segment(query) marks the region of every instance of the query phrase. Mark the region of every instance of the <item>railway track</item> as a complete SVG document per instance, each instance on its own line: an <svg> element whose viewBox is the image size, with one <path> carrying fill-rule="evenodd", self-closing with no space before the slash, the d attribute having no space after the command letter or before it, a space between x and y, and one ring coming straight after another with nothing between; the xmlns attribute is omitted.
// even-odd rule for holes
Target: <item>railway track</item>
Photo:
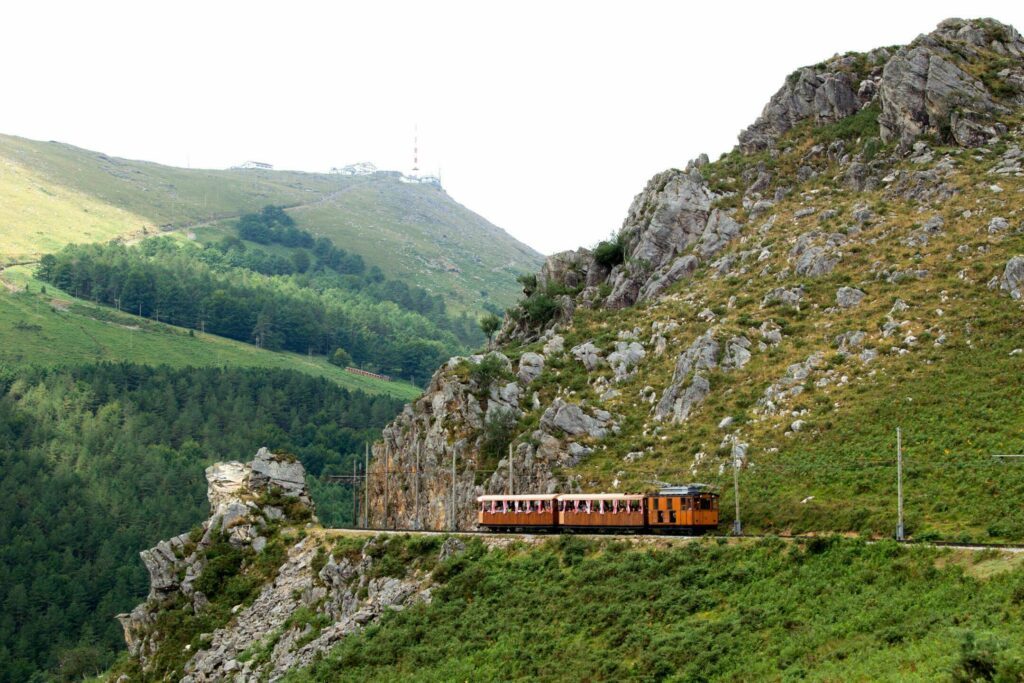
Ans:
<svg viewBox="0 0 1024 683"><path fill-rule="evenodd" d="M790 542L827 537L827 535L792 535L746 534L740 536L728 535L697 535L638 533L534 533L496 532L481 530L461 530L457 531L437 530L421 530L382 528L334 528L323 530L329 533L353 533L365 535L384 534L412 534L442 536L464 536L537 538L562 535L594 539L633 539L690 540L704 539L717 540L729 540L750 539L754 540L775 539ZM976 551L991 550L1016 553L1024 552L1024 544L988 543L969 543L950 541L905 540L897 543L907 546L935 547ZM881 539L870 539L867 543L877 543Z"/></svg>

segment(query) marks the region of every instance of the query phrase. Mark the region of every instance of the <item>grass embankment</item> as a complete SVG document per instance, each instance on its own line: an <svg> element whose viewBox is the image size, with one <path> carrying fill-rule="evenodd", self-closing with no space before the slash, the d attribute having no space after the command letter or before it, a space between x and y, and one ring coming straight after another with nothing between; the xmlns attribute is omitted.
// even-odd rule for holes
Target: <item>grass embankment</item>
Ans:
<svg viewBox="0 0 1024 683"><path fill-rule="evenodd" d="M976 680L997 675L1013 681L1024 673L1024 573L1019 558L989 551L978 553L825 538L795 544L772 540L724 544L713 541L651 543L559 537L536 545L515 543L504 549L487 549L476 538L466 552L440 564L432 571L438 584L430 603L386 614L380 624L343 640L323 661L289 676L288 681L490 680L826 680ZM400 536L395 552L402 556Z"/></svg>
<svg viewBox="0 0 1024 683"><path fill-rule="evenodd" d="M123 361L153 365L166 364L174 367L207 366L258 367L296 370L313 376L326 378L345 388L378 394L385 393L403 399L411 399L419 395L421 389L403 382L386 382L349 373L319 357L310 357L288 352L274 352L220 337L199 333L126 314L72 297L49 286L46 294L41 293L44 284L33 279L23 267L4 270L4 279L19 290L29 286L30 292L0 289L0 364L51 366L104 361Z"/></svg>

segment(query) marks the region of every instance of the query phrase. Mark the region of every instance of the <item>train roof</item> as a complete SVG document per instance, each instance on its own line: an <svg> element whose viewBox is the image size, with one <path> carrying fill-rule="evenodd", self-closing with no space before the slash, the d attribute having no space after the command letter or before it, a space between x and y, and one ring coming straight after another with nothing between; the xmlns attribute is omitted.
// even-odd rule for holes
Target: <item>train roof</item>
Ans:
<svg viewBox="0 0 1024 683"><path fill-rule="evenodd" d="M506 495L497 494L495 495L484 495L476 497L477 502L508 501L549 501L558 498L560 494L528 494Z"/></svg>
<svg viewBox="0 0 1024 683"><path fill-rule="evenodd" d="M669 486L663 487L659 490L657 495L665 496L678 495L694 495L702 493L714 493L710 490L710 486L706 484L694 483L696 484Z"/></svg>
<svg viewBox="0 0 1024 683"><path fill-rule="evenodd" d="M607 500L642 500L645 496L641 494L627 494L605 493L591 493L589 494L566 494L558 496L558 501L584 501Z"/></svg>

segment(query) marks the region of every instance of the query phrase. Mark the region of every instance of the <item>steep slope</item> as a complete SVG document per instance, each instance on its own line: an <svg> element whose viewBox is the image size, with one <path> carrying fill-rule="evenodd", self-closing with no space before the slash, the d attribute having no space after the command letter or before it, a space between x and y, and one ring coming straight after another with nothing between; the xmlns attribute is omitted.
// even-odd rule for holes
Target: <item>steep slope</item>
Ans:
<svg viewBox="0 0 1024 683"><path fill-rule="evenodd" d="M848 54L793 72L731 153L712 163L706 157L657 175L636 198L615 241L550 257L497 337L500 349L487 358L454 359L436 374L429 391L385 430L370 483L374 524L437 528L473 526L473 496L507 490L505 444L511 444L517 490L643 490L662 482L705 481L721 488L724 510L732 510L732 466L738 466L748 529L785 531L830 530L890 535L895 527L895 429L903 427L906 447L908 532L919 537L1024 539L1016 509L1024 488L1024 471L990 456L1021 451L1024 399L1017 386L1024 346L1020 299L1024 293L1024 172L1024 42L1014 29L990 20L950 20L904 47Z"/></svg>
<svg viewBox="0 0 1024 683"><path fill-rule="evenodd" d="M368 176L348 176L287 171L183 169L117 158L55 142L39 142L11 136L0 136L1 191L6 200L0 225L1 260L14 261L29 260L69 242L95 241L198 226L248 213L270 204L290 206L301 226L330 238L347 250L365 255L369 265L378 265L387 275L423 284L451 299L454 309L478 310L482 289L496 306L508 306L515 298L514 275L536 269L543 257L452 199L440 188L403 183L397 174L379 173Z"/></svg>

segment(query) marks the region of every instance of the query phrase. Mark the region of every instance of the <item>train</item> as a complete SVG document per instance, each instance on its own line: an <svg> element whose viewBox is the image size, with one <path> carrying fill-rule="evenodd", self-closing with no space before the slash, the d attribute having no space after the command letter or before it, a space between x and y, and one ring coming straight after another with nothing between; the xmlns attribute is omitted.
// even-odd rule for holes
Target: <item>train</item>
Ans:
<svg viewBox="0 0 1024 683"><path fill-rule="evenodd" d="M482 529L497 532L576 533L654 533L694 535L716 530L719 523L719 495L703 484L664 487L652 494L630 494L608 493L488 495L478 496L478 526Z"/></svg>

